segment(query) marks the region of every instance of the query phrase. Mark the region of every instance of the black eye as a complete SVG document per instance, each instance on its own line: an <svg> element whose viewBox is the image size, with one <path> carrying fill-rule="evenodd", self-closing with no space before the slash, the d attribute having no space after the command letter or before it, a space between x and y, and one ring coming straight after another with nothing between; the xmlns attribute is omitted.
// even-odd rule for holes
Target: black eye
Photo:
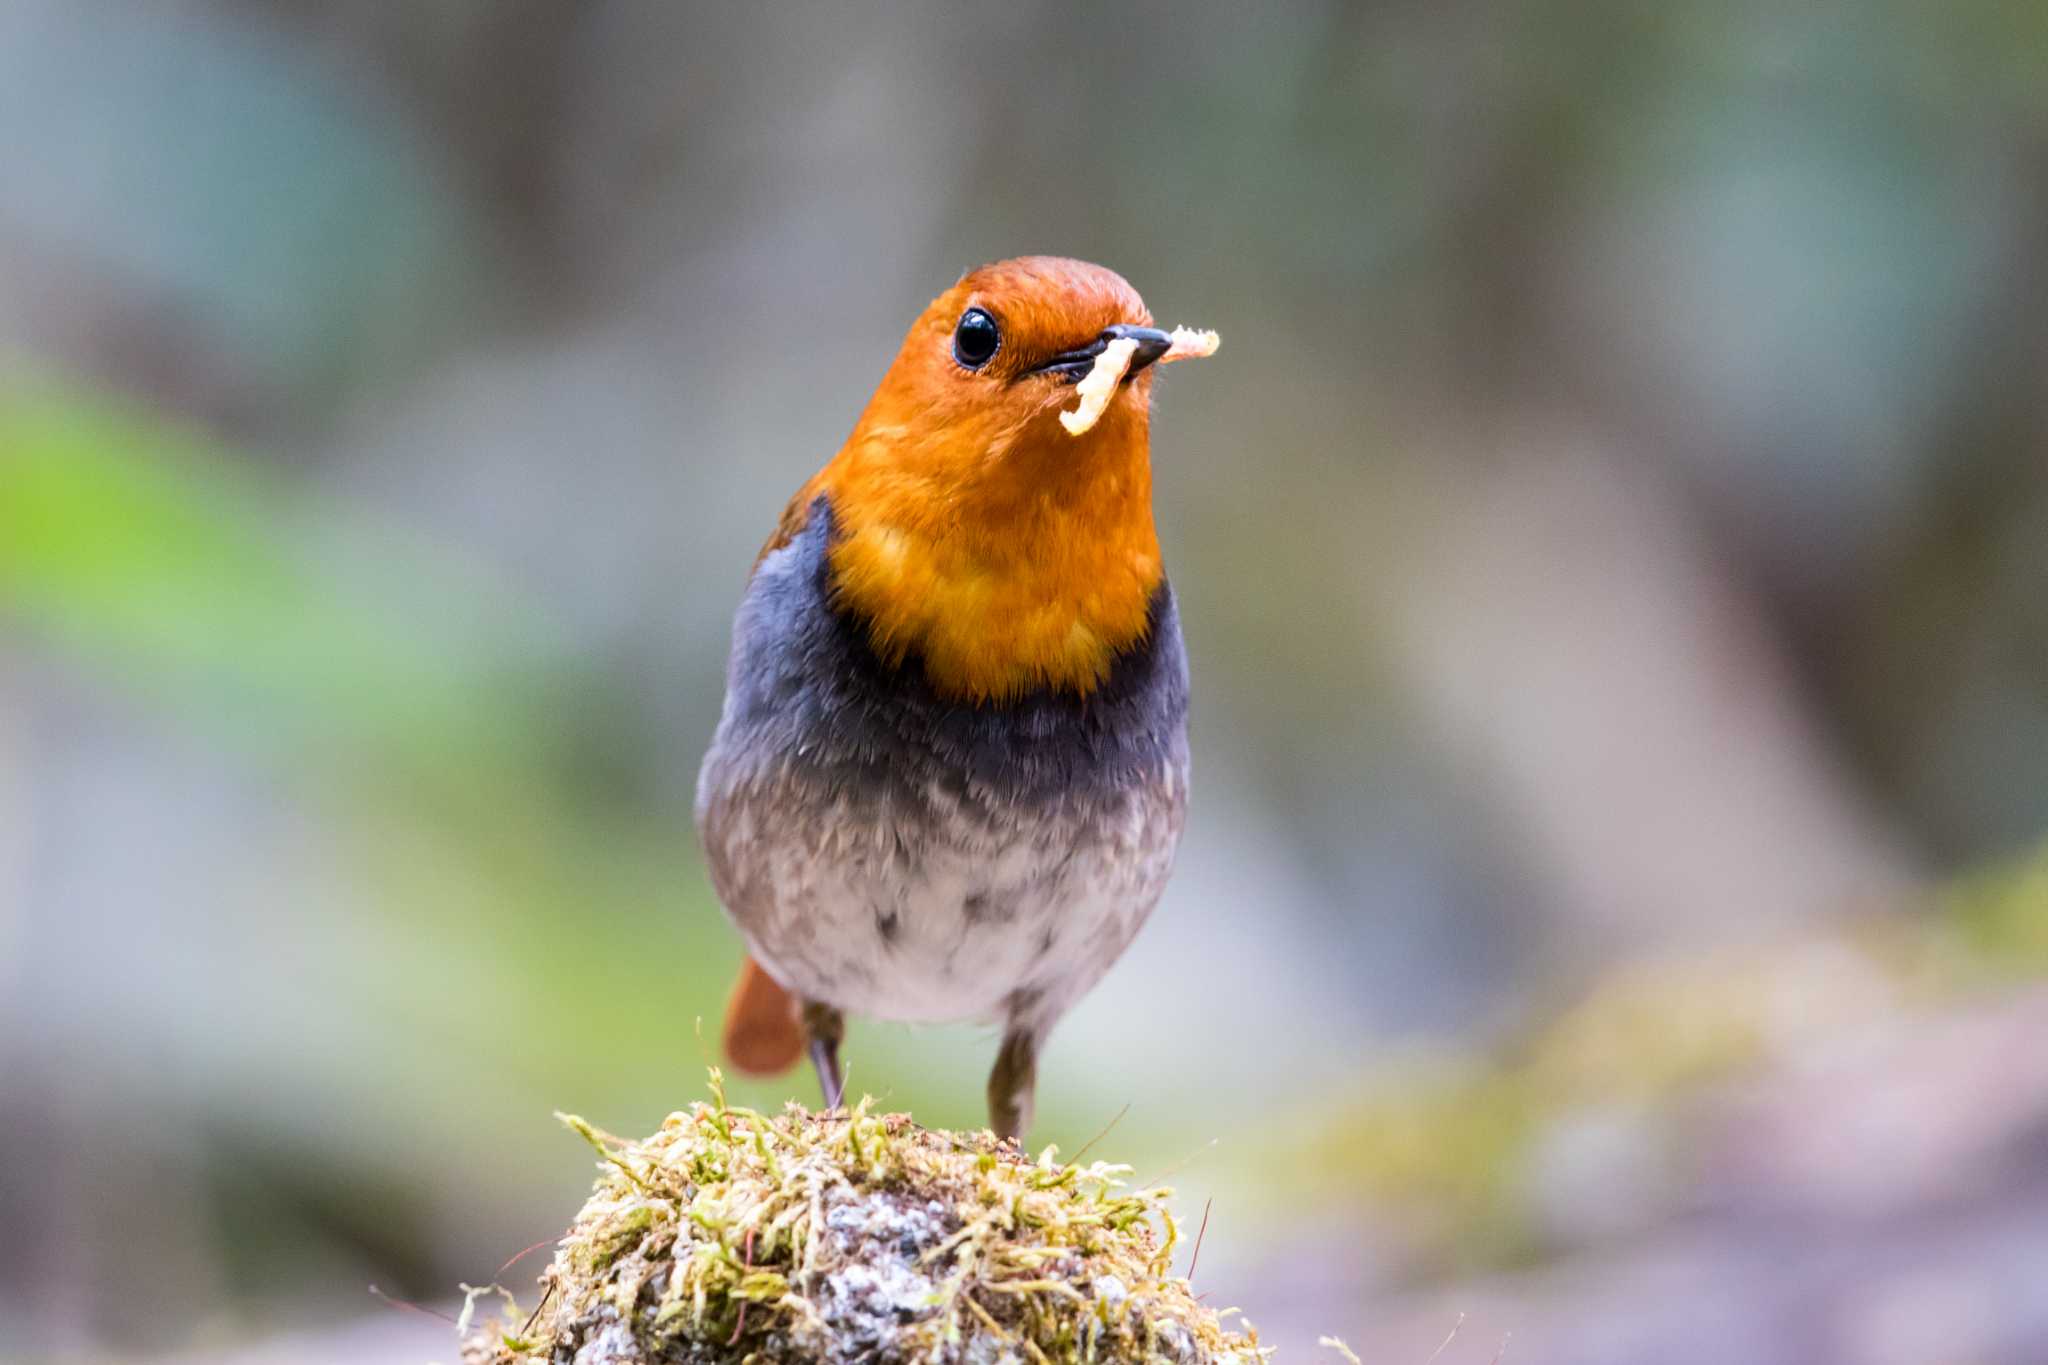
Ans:
<svg viewBox="0 0 2048 1365"><path fill-rule="evenodd" d="M962 315L954 333L953 353L956 360L967 369L980 369L995 355L1000 345L1000 333L995 319L981 308L970 308Z"/></svg>

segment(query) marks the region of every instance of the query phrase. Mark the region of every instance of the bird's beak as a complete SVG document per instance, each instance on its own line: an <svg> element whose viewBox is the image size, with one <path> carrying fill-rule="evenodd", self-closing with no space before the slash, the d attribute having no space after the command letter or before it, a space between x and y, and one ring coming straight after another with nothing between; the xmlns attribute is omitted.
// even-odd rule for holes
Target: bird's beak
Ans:
<svg viewBox="0 0 2048 1365"><path fill-rule="evenodd" d="M1067 382L1077 382L1091 371L1096 359L1113 340L1132 339L1138 344L1125 374L1126 379L1136 375L1156 361L1170 349L1172 340L1168 333L1155 328L1124 324L1117 324L1106 328L1088 345L1063 352L1052 357L1030 372L1050 374Z"/></svg>

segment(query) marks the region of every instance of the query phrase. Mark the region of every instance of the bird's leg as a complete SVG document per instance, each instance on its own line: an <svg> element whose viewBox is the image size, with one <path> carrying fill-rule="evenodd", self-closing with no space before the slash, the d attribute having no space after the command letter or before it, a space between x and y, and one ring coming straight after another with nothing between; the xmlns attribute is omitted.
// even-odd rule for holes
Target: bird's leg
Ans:
<svg viewBox="0 0 2048 1365"><path fill-rule="evenodd" d="M802 1009L802 1023L810 1054L822 1091L824 1107L828 1112L840 1108L843 1100L843 1081L838 1052L844 1031L843 1018L838 1009L816 1002L806 1002Z"/></svg>
<svg viewBox="0 0 2048 1365"><path fill-rule="evenodd" d="M1021 1141L1031 1123L1035 1106L1035 1076L1038 1039L1035 1032L1013 1024L1006 1033L988 1083L988 1103L991 1129L999 1136Z"/></svg>

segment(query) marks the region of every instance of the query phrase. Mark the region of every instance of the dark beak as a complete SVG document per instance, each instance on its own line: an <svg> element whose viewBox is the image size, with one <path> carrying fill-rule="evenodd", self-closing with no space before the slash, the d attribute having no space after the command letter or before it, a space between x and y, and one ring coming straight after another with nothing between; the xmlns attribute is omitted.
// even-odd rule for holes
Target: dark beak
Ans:
<svg viewBox="0 0 2048 1365"><path fill-rule="evenodd" d="M1116 324L1103 330L1096 339L1086 346L1063 352L1050 358L1031 372L1050 374L1064 382L1073 383L1086 376L1093 367L1095 360L1112 341L1127 338L1137 341L1137 346L1125 378L1134 376L1155 362L1170 349L1172 342L1168 333L1155 328L1123 324Z"/></svg>

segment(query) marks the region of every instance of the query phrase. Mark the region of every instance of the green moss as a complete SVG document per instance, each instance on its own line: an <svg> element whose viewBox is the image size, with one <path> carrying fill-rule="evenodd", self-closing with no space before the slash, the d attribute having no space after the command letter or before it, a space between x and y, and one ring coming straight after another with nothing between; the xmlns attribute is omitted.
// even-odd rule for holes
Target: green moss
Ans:
<svg viewBox="0 0 2048 1365"><path fill-rule="evenodd" d="M499 1324L468 1332L463 1353L469 1365L596 1358L607 1362L1058 1361L1252 1362L1266 1358L1254 1331L1231 1331L1171 1270L1180 1232L1165 1188L1131 1189L1126 1166L1061 1163L1051 1148L1035 1161L986 1133L967 1135L922 1130L905 1115L876 1115L865 1100L848 1114L814 1115L794 1106L774 1117L725 1103L720 1073L712 1072L712 1101L672 1115L644 1141L619 1140L570 1115L562 1119L600 1155L600 1174L591 1196L541 1279L541 1304L528 1316L509 1306Z"/></svg>

